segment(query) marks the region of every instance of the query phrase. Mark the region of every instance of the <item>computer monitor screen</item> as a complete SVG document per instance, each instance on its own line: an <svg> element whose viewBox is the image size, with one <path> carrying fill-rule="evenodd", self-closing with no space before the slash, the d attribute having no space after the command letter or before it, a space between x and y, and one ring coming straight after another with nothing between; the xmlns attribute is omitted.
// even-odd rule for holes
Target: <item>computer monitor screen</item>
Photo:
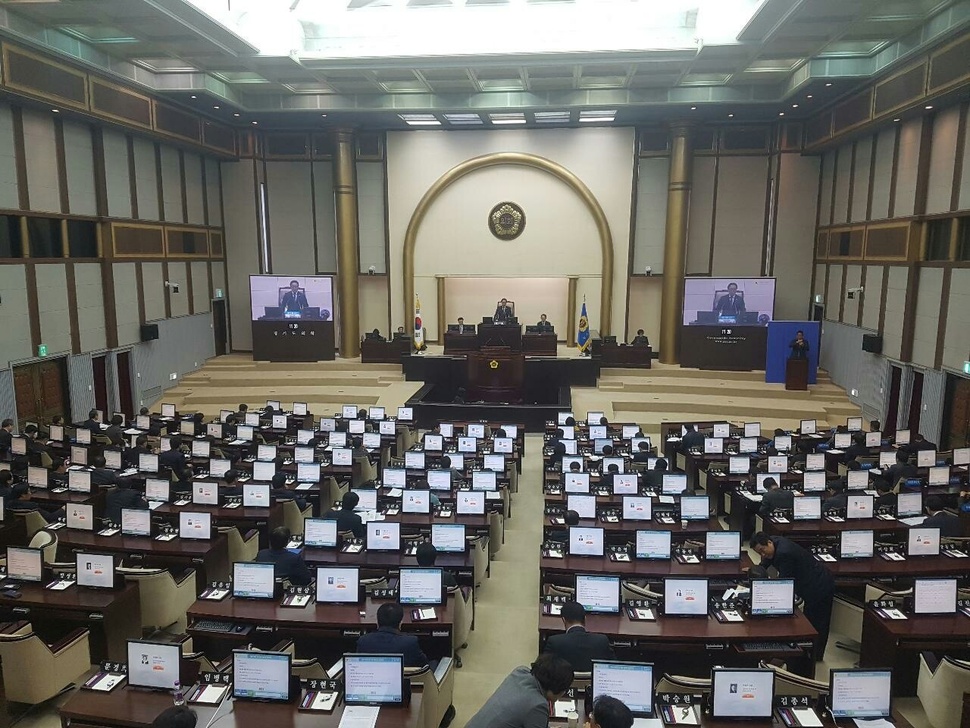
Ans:
<svg viewBox="0 0 970 728"><path fill-rule="evenodd" d="M287 430L287 416L283 415L273 414L271 420L271 425L272 429L281 430Z"/></svg>
<svg viewBox="0 0 970 728"><path fill-rule="evenodd" d="M350 467L353 463L353 451L349 448L342 448L334 447L331 452L332 456L332 465L337 466ZM423 461L423 453L421 453L422 459Z"/></svg>
<svg viewBox="0 0 970 728"><path fill-rule="evenodd" d="M957 578L918 578L914 580L913 613L918 615L923 614L954 614L957 610Z"/></svg>
<svg viewBox="0 0 970 728"><path fill-rule="evenodd" d="M270 506L270 484L246 483L243 487L243 506L249 508L253 507L266 508Z"/></svg>
<svg viewBox="0 0 970 728"><path fill-rule="evenodd" d="M590 486L590 476L588 473L566 472L563 476L564 491L567 493L588 493Z"/></svg>
<svg viewBox="0 0 970 728"><path fill-rule="evenodd" d="M72 465L88 465L88 452L86 447L72 446L71 448L70 461ZM155 470L150 472L157 472L157 456L151 456L155 458Z"/></svg>
<svg viewBox="0 0 970 728"><path fill-rule="evenodd" d="M561 426L566 424L566 420L574 417L574 413L570 411L568 412L557 412L557 425Z"/></svg>
<svg viewBox="0 0 970 728"><path fill-rule="evenodd" d="M262 320L278 321L303 319L325 321L333 319L333 278L323 276L286 276L250 275L251 312L253 321Z"/></svg>
<svg viewBox="0 0 970 728"><path fill-rule="evenodd" d="M345 654L343 659L345 700L346 705L401 705L404 699L403 655L367 654Z"/></svg>
<svg viewBox="0 0 970 728"><path fill-rule="evenodd" d="M451 474L450 470L428 470L426 476L429 484L429 488L433 491L449 491L451 488ZM385 468L385 473L387 472Z"/></svg>
<svg viewBox="0 0 970 728"><path fill-rule="evenodd" d="M654 689L653 680L653 664L641 663L593 660L592 665L592 696L594 700L601 695L608 695L621 701L635 716L647 716L652 714Z"/></svg>
<svg viewBox="0 0 970 728"><path fill-rule="evenodd" d="M360 599L360 590L359 567L327 566L317 568L316 575L316 599L317 603L345 604L358 603Z"/></svg>
<svg viewBox="0 0 970 728"><path fill-rule="evenodd" d="M49 430L49 439L54 441L63 442L64 438L64 427L60 425L50 425Z"/></svg>
<svg viewBox="0 0 970 728"><path fill-rule="evenodd" d="M68 474L68 487L71 492L87 493L91 493L91 472L85 471L70 471Z"/></svg>
<svg viewBox="0 0 970 728"><path fill-rule="evenodd" d="M374 522L372 521L367 523L366 540L366 547L368 551L400 551L400 523L394 522Z"/></svg>
<svg viewBox="0 0 970 728"><path fill-rule="evenodd" d="M169 500L170 480L155 478L146 478L146 497L149 501L166 502Z"/></svg>
<svg viewBox="0 0 970 728"><path fill-rule="evenodd" d="M257 454L256 456L257 460L266 461L271 461L275 459L277 454L277 448L275 445L259 444L257 447Z"/></svg>
<svg viewBox="0 0 970 728"><path fill-rule="evenodd" d="M892 670L863 669L833 669L830 674L830 690L831 712L834 719L865 718L889 718L892 713L891 702Z"/></svg>
<svg viewBox="0 0 970 728"><path fill-rule="evenodd" d="M195 435L195 425L194 421L190 420L184 420L179 423L179 430L180 434L185 435L190 437Z"/></svg>
<svg viewBox="0 0 970 728"><path fill-rule="evenodd" d="M297 429L297 445L305 445L309 444L314 437L314 431L311 429Z"/></svg>
<svg viewBox="0 0 970 728"><path fill-rule="evenodd" d="M743 453L748 454L758 452L758 437L743 437L739 439L738 449L739 453Z"/></svg>
<svg viewBox="0 0 970 728"><path fill-rule="evenodd" d="M405 454L405 468L409 470L425 470L425 453L420 451L407 451Z"/></svg>
<svg viewBox="0 0 970 728"><path fill-rule="evenodd" d="M27 477L28 486L32 488L48 488L48 471L46 468L35 466L28 466Z"/></svg>
<svg viewBox="0 0 970 728"><path fill-rule="evenodd" d="M164 418L174 418L176 415L176 408L174 404L163 403L161 406L161 416Z"/></svg>
<svg viewBox="0 0 970 728"><path fill-rule="evenodd" d="M775 485L780 478L778 474L772 473L757 473L755 477L756 489L756 493L763 493L767 492L768 482L770 479Z"/></svg>
<svg viewBox="0 0 970 728"><path fill-rule="evenodd" d="M304 544L309 547L334 548L337 544L337 523L336 519L307 518L304 523Z"/></svg>
<svg viewBox="0 0 970 728"><path fill-rule="evenodd" d="M852 443L852 437L851 433L836 433L834 436L834 446L838 449L844 449L849 447Z"/></svg>
<svg viewBox="0 0 970 728"><path fill-rule="evenodd" d="M816 420L812 419L808 420L800 420L799 430L802 435L816 434L817 429L817 425Z"/></svg>
<svg viewBox="0 0 970 728"><path fill-rule="evenodd" d="M723 438L717 437L710 437L704 439L704 448L703 450L705 454L718 454L723 453Z"/></svg>
<svg viewBox="0 0 970 728"><path fill-rule="evenodd" d="M729 458L729 474L746 474L750 472L751 462L750 458L747 456L733 456Z"/></svg>
<svg viewBox="0 0 970 728"><path fill-rule="evenodd" d="M935 450L920 450L917 454L917 467L932 467L936 465L937 459L937 454Z"/></svg>
<svg viewBox="0 0 970 728"><path fill-rule="evenodd" d="M849 490L863 490L867 488L869 484L869 471L861 469L847 471L846 483Z"/></svg>
<svg viewBox="0 0 970 728"><path fill-rule="evenodd" d="M729 324L733 326L764 325L764 320L772 320L775 294L775 278L724 279L691 277L684 280L683 326Z"/></svg>
<svg viewBox="0 0 970 728"><path fill-rule="evenodd" d="M929 486L943 486L948 485L950 477L950 470L949 466L934 467L929 467L927 482Z"/></svg>
<svg viewBox="0 0 970 728"><path fill-rule="evenodd" d="M756 438L760 437L761 431L761 422L744 423L744 438Z"/></svg>
<svg viewBox="0 0 970 728"><path fill-rule="evenodd" d="M426 514L430 512L431 500L431 494L429 490L405 490L402 495L402 500L401 509L403 513Z"/></svg>
<svg viewBox="0 0 970 728"><path fill-rule="evenodd" d="M802 488L803 492L821 492L825 490L826 486L826 472L823 470L807 471L803 473L803 483Z"/></svg>
<svg viewBox="0 0 970 728"><path fill-rule="evenodd" d="M400 569L398 591L399 595L399 600L402 605L437 605L442 603L444 598L443 585L443 572L440 568L406 567L402 566Z"/></svg>
<svg viewBox="0 0 970 728"><path fill-rule="evenodd" d="M715 438L726 438L730 436L730 423L715 423L712 428L712 436Z"/></svg>
<svg viewBox="0 0 970 728"><path fill-rule="evenodd" d="M846 425L847 429L851 432L856 432L862 430L863 422L863 417L848 417Z"/></svg>
<svg viewBox="0 0 970 728"><path fill-rule="evenodd" d="M231 461L224 458L210 458L209 463L209 476L216 478L220 478L224 476L227 471L231 468Z"/></svg>
<svg viewBox="0 0 970 728"><path fill-rule="evenodd" d="M709 501L709 496L682 496L680 500L680 516L682 520L707 520L710 512Z"/></svg>
<svg viewBox="0 0 970 728"><path fill-rule="evenodd" d="M485 514L486 494L482 491L461 491L456 494L456 511L458 515L481 515Z"/></svg>
<svg viewBox="0 0 970 728"><path fill-rule="evenodd" d="M375 420L383 420L386 416L386 412L385 407L381 406L369 406L368 411L368 419Z"/></svg>
<svg viewBox="0 0 970 728"><path fill-rule="evenodd" d="M817 496L807 496L805 497L794 498L793 503L793 520L817 520L821 518L821 498Z"/></svg>
<svg viewBox="0 0 970 728"><path fill-rule="evenodd" d="M671 552L672 531L637 530L636 535L635 552L637 559L669 559Z"/></svg>
<svg viewBox="0 0 970 728"><path fill-rule="evenodd" d="M123 535L142 536L151 536L151 511L144 509L121 509L121 531Z"/></svg>
<svg viewBox="0 0 970 728"><path fill-rule="evenodd" d="M330 433L328 437L328 444L331 448L342 447L346 446L347 442L347 433L342 431L338 432L336 431Z"/></svg>
<svg viewBox="0 0 970 728"><path fill-rule="evenodd" d="M9 579L26 582L41 582L43 574L43 553L41 549L8 546L6 551L7 557L7 565L6 574Z"/></svg>
<svg viewBox="0 0 970 728"><path fill-rule="evenodd" d="M917 516L921 515L923 511L923 502L922 493L917 492L915 493L899 493L896 498L896 514L898 518Z"/></svg>
<svg viewBox="0 0 970 728"><path fill-rule="evenodd" d="M873 517L874 505L874 499L872 495L864 494L850 494L847 496L846 519L865 519Z"/></svg>
<svg viewBox="0 0 970 728"><path fill-rule="evenodd" d="M380 435L394 436L396 433L396 422L393 420L380 420L378 430Z"/></svg>
<svg viewBox="0 0 970 728"><path fill-rule="evenodd" d="M159 466L159 457L155 454L147 454L143 453L139 455L138 469L143 472L157 473ZM74 460L73 453L73 447L72 450L72 460Z"/></svg>
<svg viewBox="0 0 970 728"><path fill-rule="evenodd" d="M468 423L465 429L466 435L478 439L485 437L485 423Z"/></svg>
<svg viewBox="0 0 970 728"><path fill-rule="evenodd" d="M954 466L970 465L970 447L965 447L963 448L954 448L952 452L952 462Z"/></svg>
<svg viewBox="0 0 970 728"><path fill-rule="evenodd" d="M783 436L776 436L774 439L774 446L779 451L790 451L792 447L792 437L788 434Z"/></svg>
<svg viewBox="0 0 970 728"><path fill-rule="evenodd" d="M576 512L580 518L592 519L596 517L596 496L592 495L576 494L569 494L567 497L567 510L571 510Z"/></svg>
<svg viewBox="0 0 970 728"><path fill-rule="evenodd" d="M593 441L600 440L606 440L608 428L605 425L591 424L588 427L588 438ZM611 440L605 444L612 444Z"/></svg>
<svg viewBox="0 0 970 728"><path fill-rule="evenodd" d="M869 448L873 448L881 446L882 436L882 432L869 432L865 434L865 446Z"/></svg>
<svg viewBox="0 0 970 728"><path fill-rule="evenodd" d="M182 644L175 642L155 642L140 640L127 640L128 682L130 687L146 688L160 690L172 690L180 678L180 664L182 652Z"/></svg>
<svg viewBox="0 0 970 728"><path fill-rule="evenodd" d="M599 613L618 613L620 608L620 577L593 575L586 575L578 574L576 578L575 598L588 612Z"/></svg>
<svg viewBox="0 0 970 728"><path fill-rule="evenodd" d="M713 670L712 681L713 703L713 718L771 718L773 711L774 683L775 672L770 669L719 668Z"/></svg>
<svg viewBox="0 0 970 728"><path fill-rule="evenodd" d="M750 612L752 616L782 616L794 614L794 605L795 595L793 579L752 579L751 586L751 593Z"/></svg>
<svg viewBox="0 0 970 728"><path fill-rule="evenodd" d="M569 554L576 556L602 556L604 552L604 533L602 528L593 527L570 526L569 531Z"/></svg>
<svg viewBox="0 0 970 728"><path fill-rule="evenodd" d="M257 461L253 463L253 472L252 479L255 481L271 481L276 473L276 466L275 462ZM301 463L297 463L299 468Z"/></svg>
<svg viewBox="0 0 970 728"><path fill-rule="evenodd" d="M492 448L495 453L509 454L513 452L513 439L510 437L495 437L492 441Z"/></svg>
<svg viewBox="0 0 970 728"><path fill-rule="evenodd" d="M254 433L254 426L246 424L247 425L238 425L236 429L236 439L247 442L252 441ZM255 416L258 421L258 415ZM247 420L249 416L247 415Z"/></svg>
<svg viewBox="0 0 970 728"><path fill-rule="evenodd" d="M424 436L423 446L426 451L441 451L443 448L443 436L429 433Z"/></svg>
<svg viewBox="0 0 970 728"><path fill-rule="evenodd" d="M455 428L454 423L447 422L439 423L438 428L439 433L444 437L449 439L454 437L454 430Z"/></svg>
<svg viewBox="0 0 970 728"><path fill-rule="evenodd" d="M769 473L784 473L788 471L788 457L783 455L781 456L769 456L768 458L767 469Z"/></svg>
<svg viewBox="0 0 970 728"><path fill-rule="evenodd" d="M806 455L805 471L825 471L825 457L824 453L811 453Z"/></svg>
<svg viewBox="0 0 970 728"><path fill-rule="evenodd" d="M623 424L621 430L621 435L623 439L631 439L637 437L637 433L641 431L639 425L633 424Z"/></svg>
<svg viewBox="0 0 970 728"><path fill-rule="evenodd" d="M649 521L652 517L652 499L649 497L631 496L624 496L622 516L623 520L638 520Z"/></svg>
<svg viewBox="0 0 970 728"><path fill-rule="evenodd" d="M218 505L219 499L218 485L216 483L204 482L197 482L193 484L192 495L192 502L196 505Z"/></svg>
<svg viewBox="0 0 970 728"><path fill-rule="evenodd" d="M457 448L458 452L467 453L475 453L477 450L477 440L473 437L460 436L458 439Z"/></svg>
<svg viewBox="0 0 970 728"><path fill-rule="evenodd" d="M431 529L431 542L439 552L452 553L464 553L466 549L465 524L432 524Z"/></svg>
<svg viewBox="0 0 970 728"><path fill-rule="evenodd" d="M76 577L78 586L85 587L109 589L113 588L115 575L114 566L114 556L107 554L76 553Z"/></svg>
<svg viewBox="0 0 970 728"><path fill-rule="evenodd" d="M687 487L687 478L686 473L664 473L662 477L662 495L680 495Z"/></svg>
<svg viewBox="0 0 970 728"><path fill-rule="evenodd" d="M726 560L739 559L741 550L741 533L737 531L709 531L706 533L705 556L706 560Z"/></svg>
<svg viewBox="0 0 970 728"><path fill-rule="evenodd" d="M410 407L398 407L397 412L397 419L401 421L408 422L413 420L413 409Z"/></svg>
<svg viewBox="0 0 970 728"><path fill-rule="evenodd" d="M68 529L85 530L89 531L93 530L94 524L93 505L87 504L69 504L66 508L66 525Z"/></svg>
<svg viewBox="0 0 970 728"><path fill-rule="evenodd" d="M320 463L313 462L307 463L297 463L297 482L304 483L318 483L320 479Z"/></svg>
<svg viewBox="0 0 970 728"><path fill-rule="evenodd" d="M233 566L233 597L252 599L273 599L275 590L275 565L271 563L237 562Z"/></svg>
<svg viewBox="0 0 970 728"><path fill-rule="evenodd" d="M568 425L563 425L559 428L563 433L562 439L567 440L575 440L575 427Z"/></svg>
<svg viewBox="0 0 970 728"><path fill-rule="evenodd" d="M308 402L294 402L292 406L292 414L299 416L306 416L308 413Z"/></svg>
<svg viewBox="0 0 970 728"><path fill-rule="evenodd" d="M639 485L637 473L622 473L620 474L615 474L613 480L613 495L636 495L639 491Z"/></svg>
<svg viewBox="0 0 970 728"><path fill-rule="evenodd" d="M871 558L874 553L874 538L872 530L861 530L857 531L844 531L841 533L840 546L840 554L843 559L855 558Z"/></svg>
<svg viewBox="0 0 970 728"><path fill-rule="evenodd" d="M211 444L205 440L193 440L191 444L191 455L195 458L209 458L210 456Z"/></svg>
<svg viewBox="0 0 970 728"><path fill-rule="evenodd" d="M708 609L708 579L694 578L666 578L664 582L664 614L671 616L706 616Z"/></svg>
<svg viewBox="0 0 970 728"><path fill-rule="evenodd" d="M504 454L496 454L485 454L483 465L486 470L491 470L497 473L504 473L506 468L506 462Z"/></svg>
<svg viewBox="0 0 970 728"><path fill-rule="evenodd" d="M909 529L907 538L908 544L908 554L911 556L937 556L940 552L940 548L941 532L940 528L930 527L920 527L914 526Z"/></svg>
<svg viewBox="0 0 970 728"><path fill-rule="evenodd" d="M76 431L76 442L79 444L90 444L92 440L92 431L86 428L78 428ZM26 454L26 440L21 437L15 437L11 442L11 449L14 454Z"/></svg>
<svg viewBox="0 0 970 728"><path fill-rule="evenodd" d="M248 431L249 439L252 439L253 430L259 426L260 416L258 412L249 412L245 414L242 425L240 427L244 425L250 429ZM242 435L237 436L241 439Z"/></svg>
<svg viewBox="0 0 970 728"><path fill-rule="evenodd" d="M893 439L896 445L906 445L910 444L911 431L907 429L903 430L897 430Z"/></svg>
<svg viewBox="0 0 970 728"><path fill-rule="evenodd" d="M497 490L497 475L494 471L488 470L477 470L472 472L472 488L476 490L493 491Z"/></svg>
<svg viewBox="0 0 970 728"><path fill-rule="evenodd" d="M121 451L115 450L105 450L103 453L105 460L106 467L110 469L119 470L122 468L122 455ZM207 445L210 443L206 442L204 443Z"/></svg>
<svg viewBox="0 0 970 728"><path fill-rule="evenodd" d="M323 432L327 432L333 434L336 429L336 419L332 417L321 418L319 425L319 430Z"/></svg>
<svg viewBox="0 0 970 728"><path fill-rule="evenodd" d="M883 451L879 453L878 466L880 470L892 467L896 464L896 451Z"/></svg>
<svg viewBox="0 0 970 728"><path fill-rule="evenodd" d="M234 650L232 665L232 687L234 699L287 702L290 696L291 654L284 652L271 652L240 650Z"/></svg>
<svg viewBox="0 0 970 728"><path fill-rule="evenodd" d="M211 535L211 517L209 513L187 512L182 511L179 515L179 534L180 538L187 539L208 540Z"/></svg>

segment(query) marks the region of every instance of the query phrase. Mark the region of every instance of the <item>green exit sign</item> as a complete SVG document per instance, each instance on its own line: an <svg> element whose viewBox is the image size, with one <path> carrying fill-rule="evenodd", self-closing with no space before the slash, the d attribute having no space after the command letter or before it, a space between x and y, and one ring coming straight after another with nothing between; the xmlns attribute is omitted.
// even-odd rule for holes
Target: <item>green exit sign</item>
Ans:
<svg viewBox="0 0 970 728"><path fill-rule="evenodd" d="M967 374L970 374L970 361L965 361L963 367L963 372Z"/></svg>
<svg viewBox="0 0 970 728"><path fill-rule="evenodd" d="M48 353L47 345L41 344L38 347L38 357L46 357Z"/></svg>

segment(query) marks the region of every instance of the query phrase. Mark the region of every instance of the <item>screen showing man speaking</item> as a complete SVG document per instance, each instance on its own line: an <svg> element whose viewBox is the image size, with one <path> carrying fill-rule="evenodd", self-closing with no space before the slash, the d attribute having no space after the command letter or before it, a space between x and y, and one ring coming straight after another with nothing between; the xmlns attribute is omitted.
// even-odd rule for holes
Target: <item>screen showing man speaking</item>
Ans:
<svg viewBox="0 0 970 728"><path fill-rule="evenodd" d="M319 276L250 276L252 320L288 320L292 319L333 320L333 281L331 277Z"/></svg>
<svg viewBox="0 0 970 728"><path fill-rule="evenodd" d="M764 326L773 319L775 288L775 278L726 279L704 278L686 278L685 284L683 325L741 325Z"/></svg>

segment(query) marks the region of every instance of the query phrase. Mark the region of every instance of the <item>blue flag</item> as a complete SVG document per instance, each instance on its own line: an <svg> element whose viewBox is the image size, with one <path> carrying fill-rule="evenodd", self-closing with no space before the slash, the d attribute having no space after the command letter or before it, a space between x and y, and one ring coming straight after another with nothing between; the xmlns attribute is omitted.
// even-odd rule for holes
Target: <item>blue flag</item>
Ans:
<svg viewBox="0 0 970 728"><path fill-rule="evenodd" d="M577 340L577 346L584 353L590 344L590 336L588 322L586 303L584 300L579 321L579 326Z"/></svg>

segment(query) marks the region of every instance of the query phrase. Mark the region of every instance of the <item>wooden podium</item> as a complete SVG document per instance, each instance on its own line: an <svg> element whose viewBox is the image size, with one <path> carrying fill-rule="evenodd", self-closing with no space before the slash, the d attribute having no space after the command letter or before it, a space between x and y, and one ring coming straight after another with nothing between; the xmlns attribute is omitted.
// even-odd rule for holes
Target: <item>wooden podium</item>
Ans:
<svg viewBox="0 0 970 728"><path fill-rule="evenodd" d="M807 358L795 359L797 358L789 358L786 363L785 389L803 391L808 389L808 380L809 362Z"/></svg>
<svg viewBox="0 0 970 728"><path fill-rule="evenodd" d="M467 353L467 379L468 385L467 400L482 400L488 402L515 403L521 401L524 378L524 355L520 352L514 352L508 347L483 347L480 351Z"/></svg>

